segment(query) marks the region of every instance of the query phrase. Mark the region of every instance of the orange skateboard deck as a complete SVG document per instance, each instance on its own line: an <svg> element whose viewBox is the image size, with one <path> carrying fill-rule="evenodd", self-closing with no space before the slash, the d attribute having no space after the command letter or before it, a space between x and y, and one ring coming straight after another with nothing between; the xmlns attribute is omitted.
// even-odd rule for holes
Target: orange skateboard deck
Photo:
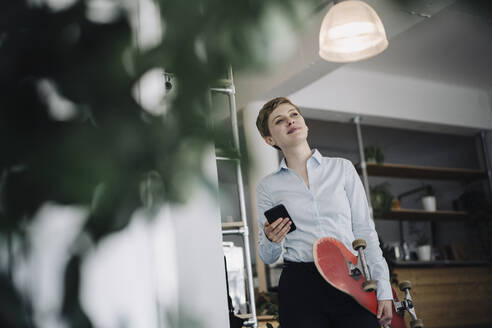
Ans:
<svg viewBox="0 0 492 328"><path fill-rule="evenodd" d="M358 257L348 250L344 244L335 238L325 237L317 240L313 247L314 262L318 270L324 279L334 287L354 298L360 305L375 315L377 315L377 300L375 291L369 292L364 291L362 285L366 280L362 274L355 277L350 274L350 263L357 267ZM392 306L393 314L391 325L392 328L407 328L402 316L396 311L394 306ZM395 291L392 289L394 301L398 301Z"/></svg>

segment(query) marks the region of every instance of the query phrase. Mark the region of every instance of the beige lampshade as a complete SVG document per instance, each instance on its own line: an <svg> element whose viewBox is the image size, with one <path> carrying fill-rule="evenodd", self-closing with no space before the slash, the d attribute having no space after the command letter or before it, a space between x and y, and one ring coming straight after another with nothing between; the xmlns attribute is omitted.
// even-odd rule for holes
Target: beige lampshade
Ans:
<svg viewBox="0 0 492 328"><path fill-rule="evenodd" d="M335 62L351 62L369 58L378 54L385 50L388 46L388 42L383 25L376 12L369 5L364 2L356 0L347 0L335 4L328 12L322 22L319 38L320 46L319 54L324 60Z"/></svg>

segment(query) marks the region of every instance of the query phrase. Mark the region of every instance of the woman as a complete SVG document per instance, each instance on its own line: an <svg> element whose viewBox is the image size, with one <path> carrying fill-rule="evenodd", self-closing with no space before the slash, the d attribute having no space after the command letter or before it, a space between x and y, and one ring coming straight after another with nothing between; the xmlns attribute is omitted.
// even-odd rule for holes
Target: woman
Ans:
<svg viewBox="0 0 492 328"><path fill-rule="evenodd" d="M263 178L257 186L257 194L259 221L259 233L258 244L260 257L267 264L275 262L280 256L284 247L284 266L279 283L279 313L281 328L376 327L390 323L392 315L392 294L387 263L383 258L374 224L370 216L366 196L360 179L352 163L347 159L332 157L323 157L316 149L311 150L307 141L308 129L298 108L286 98L274 98L264 105L257 118L257 128L267 144L281 150L284 156L278 170ZM331 286L319 274L313 262L312 246L318 238L327 236L337 238L350 249L352 241L357 238L363 238L367 241L366 255L372 278L377 281L378 314L377 318L357 303L354 299ZM279 218L270 225L265 217L263 212L279 204L284 204L296 225L297 229L288 234L291 223L290 218Z"/></svg>

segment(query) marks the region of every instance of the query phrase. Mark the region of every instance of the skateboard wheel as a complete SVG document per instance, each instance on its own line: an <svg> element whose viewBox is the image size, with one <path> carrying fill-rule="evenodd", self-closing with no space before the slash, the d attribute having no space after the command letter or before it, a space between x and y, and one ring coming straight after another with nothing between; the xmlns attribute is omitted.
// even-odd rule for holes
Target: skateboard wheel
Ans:
<svg viewBox="0 0 492 328"><path fill-rule="evenodd" d="M424 328L423 321L420 319L415 319L417 320L413 320L409 323L411 324L411 328Z"/></svg>
<svg viewBox="0 0 492 328"><path fill-rule="evenodd" d="M353 249L357 251L361 246L363 250L364 249L365 249L367 245L366 246L366 241L363 239L355 239L352 243Z"/></svg>
<svg viewBox="0 0 492 328"><path fill-rule="evenodd" d="M412 287L411 282L406 280L399 283L399 289L402 291L404 291L408 289L409 291Z"/></svg>
<svg viewBox="0 0 492 328"><path fill-rule="evenodd" d="M367 292L371 292L376 290L377 288L377 284L375 280L371 280L363 282L362 286L364 291Z"/></svg>

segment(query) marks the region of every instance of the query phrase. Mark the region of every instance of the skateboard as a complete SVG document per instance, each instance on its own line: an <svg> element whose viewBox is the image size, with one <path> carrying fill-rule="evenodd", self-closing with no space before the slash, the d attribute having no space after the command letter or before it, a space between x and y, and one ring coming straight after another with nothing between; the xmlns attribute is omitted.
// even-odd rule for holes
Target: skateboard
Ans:
<svg viewBox="0 0 492 328"><path fill-rule="evenodd" d="M342 242L334 238L325 237L317 240L313 247L314 262L319 272L324 279L334 287L354 298L363 307L375 315L377 314L376 281L371 279L364 253L366 242L362 239L356 239L352 244L353 248L359 253L357 257L350 251L346 247ZM399 284L399 289L405 292L405 298L400 302L394 289L392 287L393 299L393 315L391 324L384 327L399 328L406 328L404 317L405 310L411 315L411 328L423 328L423 321L417 318L410 293L411 285L409 281L404 281Z"/></svg>

